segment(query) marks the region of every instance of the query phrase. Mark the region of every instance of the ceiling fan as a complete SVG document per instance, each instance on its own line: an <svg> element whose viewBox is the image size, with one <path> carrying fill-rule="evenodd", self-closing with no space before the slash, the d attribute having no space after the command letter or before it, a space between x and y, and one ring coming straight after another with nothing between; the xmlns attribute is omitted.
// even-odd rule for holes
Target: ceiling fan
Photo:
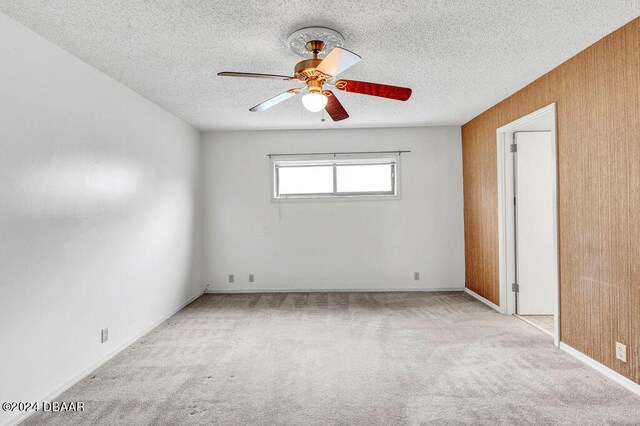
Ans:
<svg viewBox="0 0 640 426"><path fill-rule="evenodd" d="M332 91L324 88L324 86L334 87L342 91L381 97L402 101L408 100L413 91L409 88L353 80L335 79L338 75L361 60L360 56L336 45L322 60L317 56L325 49L326 43L320 39L314 39L304 42L304 49L312 54L312 58L303 60L295 64L294 76L238 72L219 72L219 76L259 78L293 81L297 81L307 85L302 88L292 88L251 108L251 112L262 112L282 102L303 92L308 91L302 98L303 107L312 112L319 112L324 109L334 121L342 121L350 116ZM341 37L338 32L328 29L322 29L326 32L331 31ZM339 44L332 40L333 45ZM300 50L296 53L302 54Z"/></svg>

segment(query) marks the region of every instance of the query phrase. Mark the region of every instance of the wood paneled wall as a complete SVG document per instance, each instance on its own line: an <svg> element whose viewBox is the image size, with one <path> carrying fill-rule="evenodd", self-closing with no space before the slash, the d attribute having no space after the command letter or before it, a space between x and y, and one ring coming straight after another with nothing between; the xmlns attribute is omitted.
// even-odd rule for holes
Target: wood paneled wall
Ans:
<svg viewBox="0 0 640 426"><path fill-rule="evenodd" d="M462 129L464 178L466 287L499 305L496 149L496 129L553 102L557 102L559 227L561 313L561 340L640 384L640 18L636 18L537 80L467 123ZM627 344L629 360L626 364L615 359L615 341Z"/></svg>

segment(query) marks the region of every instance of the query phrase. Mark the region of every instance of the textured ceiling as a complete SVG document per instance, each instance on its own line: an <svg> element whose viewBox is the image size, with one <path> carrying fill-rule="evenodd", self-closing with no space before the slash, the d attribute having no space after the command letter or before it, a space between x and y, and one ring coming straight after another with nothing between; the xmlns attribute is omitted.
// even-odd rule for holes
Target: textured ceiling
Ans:
<svg viewBox="0 0 640 426"><path fill-rule="evenodd" d="M518 1L423 0L395 1L386 0L348 1L271 0L255 1L223 0L216 1L126 0L0 0L0 10L95 67L202 130L219 129L323 128L461 124L558 65L586 47L640 14L640 0L540 0ZM345 35L345 47L361 55L364 59L343 74L343 78L413 87L413 97L406 103L354 94L340 93L339 98L352 117L340 123L320 122L320 115L307 112L296 97L263 113L251 113L248 108L298 84L282 81L216 77L218 71L247 71L290 75L298 59L286 46L287 36L296 29L314 25L330 26Z"/></svg>

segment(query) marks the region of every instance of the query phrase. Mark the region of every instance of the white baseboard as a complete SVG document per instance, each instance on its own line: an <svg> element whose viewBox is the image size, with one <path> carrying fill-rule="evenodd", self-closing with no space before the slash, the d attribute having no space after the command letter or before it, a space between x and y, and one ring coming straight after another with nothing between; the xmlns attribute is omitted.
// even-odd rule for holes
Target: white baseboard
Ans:
<svg viewBox="0 0 640 426"><path fill-rule="evenodd" d="M260 288L254 289L235 289L231 290L225 289L206 289L204 293L211 294L234 294L279 293L324 293L375 292L461 292L465 289L462 287L457 287L455 288L447 287L445 288L389 288L379 289L381 288L371 289L357 288L351 289L347 288L331 289L295 288L268 288L264 289Z"/></svg>
<svg viewBox="0 0 640 426"><path fill-rule="evenodd" d="M640 384L636 383L606 366L568 345L566 343L560 342L560 349L576 358L590 367L636 394L640 396Z"/></svg>
<svg viewBox="0 0 640 426"><path fill-rule="evenodd" d="M107 354L86 368L82 370L56 389L43 397L31 399L35 401L53 401L58 396L87 376L96 369L114 357L123 350L145 335L172 316L202 295L205 291L201 291L196 295L190 298L145 329L119 346L115 348ZM23 421L36 411L28 411L8 421L7 425L13 426Z"/></svg>
<svg viewBox="0 0 640 426"><path fill-rule="evenodd" d="M468 294L483 303L502 314L503 313L504 313L502 309L497 305L488 300L469 289L465 287L464 292Z"/></svg>

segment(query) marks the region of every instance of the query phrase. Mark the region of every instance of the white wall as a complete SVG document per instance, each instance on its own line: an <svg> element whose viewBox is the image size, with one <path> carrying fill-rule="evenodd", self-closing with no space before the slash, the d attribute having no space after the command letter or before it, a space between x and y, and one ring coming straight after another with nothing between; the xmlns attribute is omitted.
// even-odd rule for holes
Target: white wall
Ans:
<svg viewBox="0 0 640 426"><path fill-rule="evenodd" d="M200 276L199 183L200 132L0 13L0 401L40 401L202 291L203 284ZM100 344L100 328L109 327L110 341ZM0 412L0 425L12 418L12 413Z"/></svg>
<svg viewBox="0 0 640 426"><path fill-rule="evenodd" d="M231 132L207 133L203 135L204 241L204 279L211 291L393 289L462 289L464 285L464 250L461 139L459 127L424 128ZM412 150L401 157L400 172L401 200L325 200L272 202L270 191L270 164L267 153L280 153L397 150ZM255 283L248 283L248 273L255 273ZM228 274L235 274L235 284L228 284ZM415 271L421 274L419 282L412 279Z"/></svg>

